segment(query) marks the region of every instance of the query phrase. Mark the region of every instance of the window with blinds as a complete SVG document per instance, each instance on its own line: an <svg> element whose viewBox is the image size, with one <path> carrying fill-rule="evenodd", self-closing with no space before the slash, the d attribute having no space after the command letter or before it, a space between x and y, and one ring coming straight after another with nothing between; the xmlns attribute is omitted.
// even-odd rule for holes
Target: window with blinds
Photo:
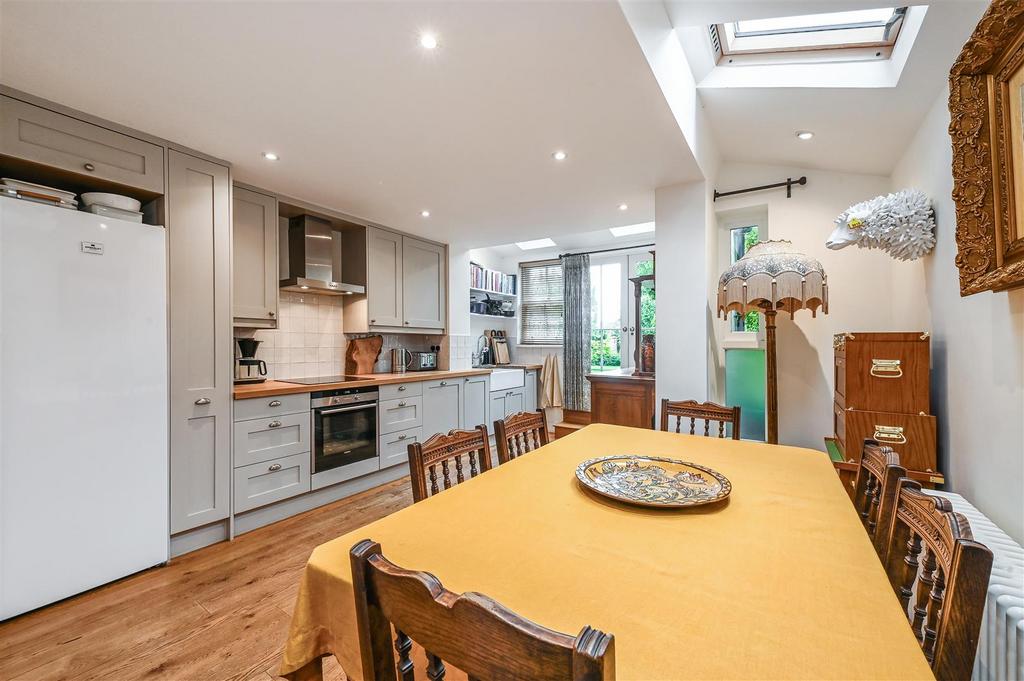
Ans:
<svg viewBox="0 0 1024 681"><path fill-rule="evenodd" d="M564 310L563 305L563 276L561 262L557 260L520 263L520 314L521 322L519 343L527 345L563 345Z"/></svg>

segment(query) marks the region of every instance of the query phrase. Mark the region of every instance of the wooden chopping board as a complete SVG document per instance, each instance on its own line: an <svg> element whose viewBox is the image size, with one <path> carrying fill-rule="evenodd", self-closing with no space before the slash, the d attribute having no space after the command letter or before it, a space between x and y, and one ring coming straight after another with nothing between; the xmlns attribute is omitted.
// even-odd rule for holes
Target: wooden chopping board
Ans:
<svg viewBox="0 0 1024 681"><path fill-rule="evenodd" d="M345 375L359 375L373 373L374 366L378 359L383 345L383 337L379 335L349 339L346 347L344 371Z"/></svg>

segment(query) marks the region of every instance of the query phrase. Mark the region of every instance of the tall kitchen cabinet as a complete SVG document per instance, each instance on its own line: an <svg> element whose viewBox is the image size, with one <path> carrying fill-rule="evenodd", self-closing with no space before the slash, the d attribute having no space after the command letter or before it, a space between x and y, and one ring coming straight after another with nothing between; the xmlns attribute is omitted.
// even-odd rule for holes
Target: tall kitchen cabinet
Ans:
<svg viewBox="0 0 1024 681"><path fill-rule="evenodd" d="M385 333L436 333L445 330L447 319L447 254L445 246L417 239L369 225L366 229L366 299L359 298L345 301L344 325L347 333L373 331Z"/></svg>
<svg viewBox="0 0 1024 681"><path fill-rule="evenodd" d="M232 376L231 245L231 185L228 167L169 148L166 205L169 269L171 534L228 518L230 509Z"/></svg>
<svg viewBox="0 0 1024 681"><path fill-rule="evenodd" d="M233 256L232 281L234 325L251 328L277 328L279 280L278 271L278 252L279 232L278 201L276 197L234 185L232 200L232 248Z"/></svg>

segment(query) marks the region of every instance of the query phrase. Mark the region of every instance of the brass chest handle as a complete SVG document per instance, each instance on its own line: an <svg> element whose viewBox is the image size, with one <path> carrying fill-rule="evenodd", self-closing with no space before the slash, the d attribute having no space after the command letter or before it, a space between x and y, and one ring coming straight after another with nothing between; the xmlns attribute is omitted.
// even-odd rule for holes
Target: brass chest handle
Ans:
<svg viewBox="0 0 1024 681"><path fill-rule="evenodd" d="M901 366L901 360L879 359L872 359L872 366L870 370L870 374L875 377L892 379L901 377L903 374Z"/></svg>
<svg viewBox="0 0 1024 681"><path fill-rule="evenodd" d="M908 441L905 436L903 427L895 426L887 426L875 425L874 439L881 442L900 444L904 444Z"/></svg>

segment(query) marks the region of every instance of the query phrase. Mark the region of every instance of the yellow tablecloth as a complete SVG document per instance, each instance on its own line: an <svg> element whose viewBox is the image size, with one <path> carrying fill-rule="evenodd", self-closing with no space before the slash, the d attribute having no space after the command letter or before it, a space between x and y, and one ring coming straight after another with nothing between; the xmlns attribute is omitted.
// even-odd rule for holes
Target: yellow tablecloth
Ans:
<svg viewBox="0 0 1024 681"><path fill-rule="evenodd" d="M593 424L576 433L427 500L315 548L305 571L280 672L308 674L319 655L334 654L351 678L361 678L349 558L350 547L365 537L380 542L385 555L399 566L434 573L450 591L481 591L534 622L573 635L585 624L615 635L617 679L929 679L933 677L872 547L827 456L817 451ZM673 512L636 509L604 501L580 489L573 473L578 463L590 457L626 453L666 456L706 465L726 475L734 485L730 499L723 504Z"/></svg>

